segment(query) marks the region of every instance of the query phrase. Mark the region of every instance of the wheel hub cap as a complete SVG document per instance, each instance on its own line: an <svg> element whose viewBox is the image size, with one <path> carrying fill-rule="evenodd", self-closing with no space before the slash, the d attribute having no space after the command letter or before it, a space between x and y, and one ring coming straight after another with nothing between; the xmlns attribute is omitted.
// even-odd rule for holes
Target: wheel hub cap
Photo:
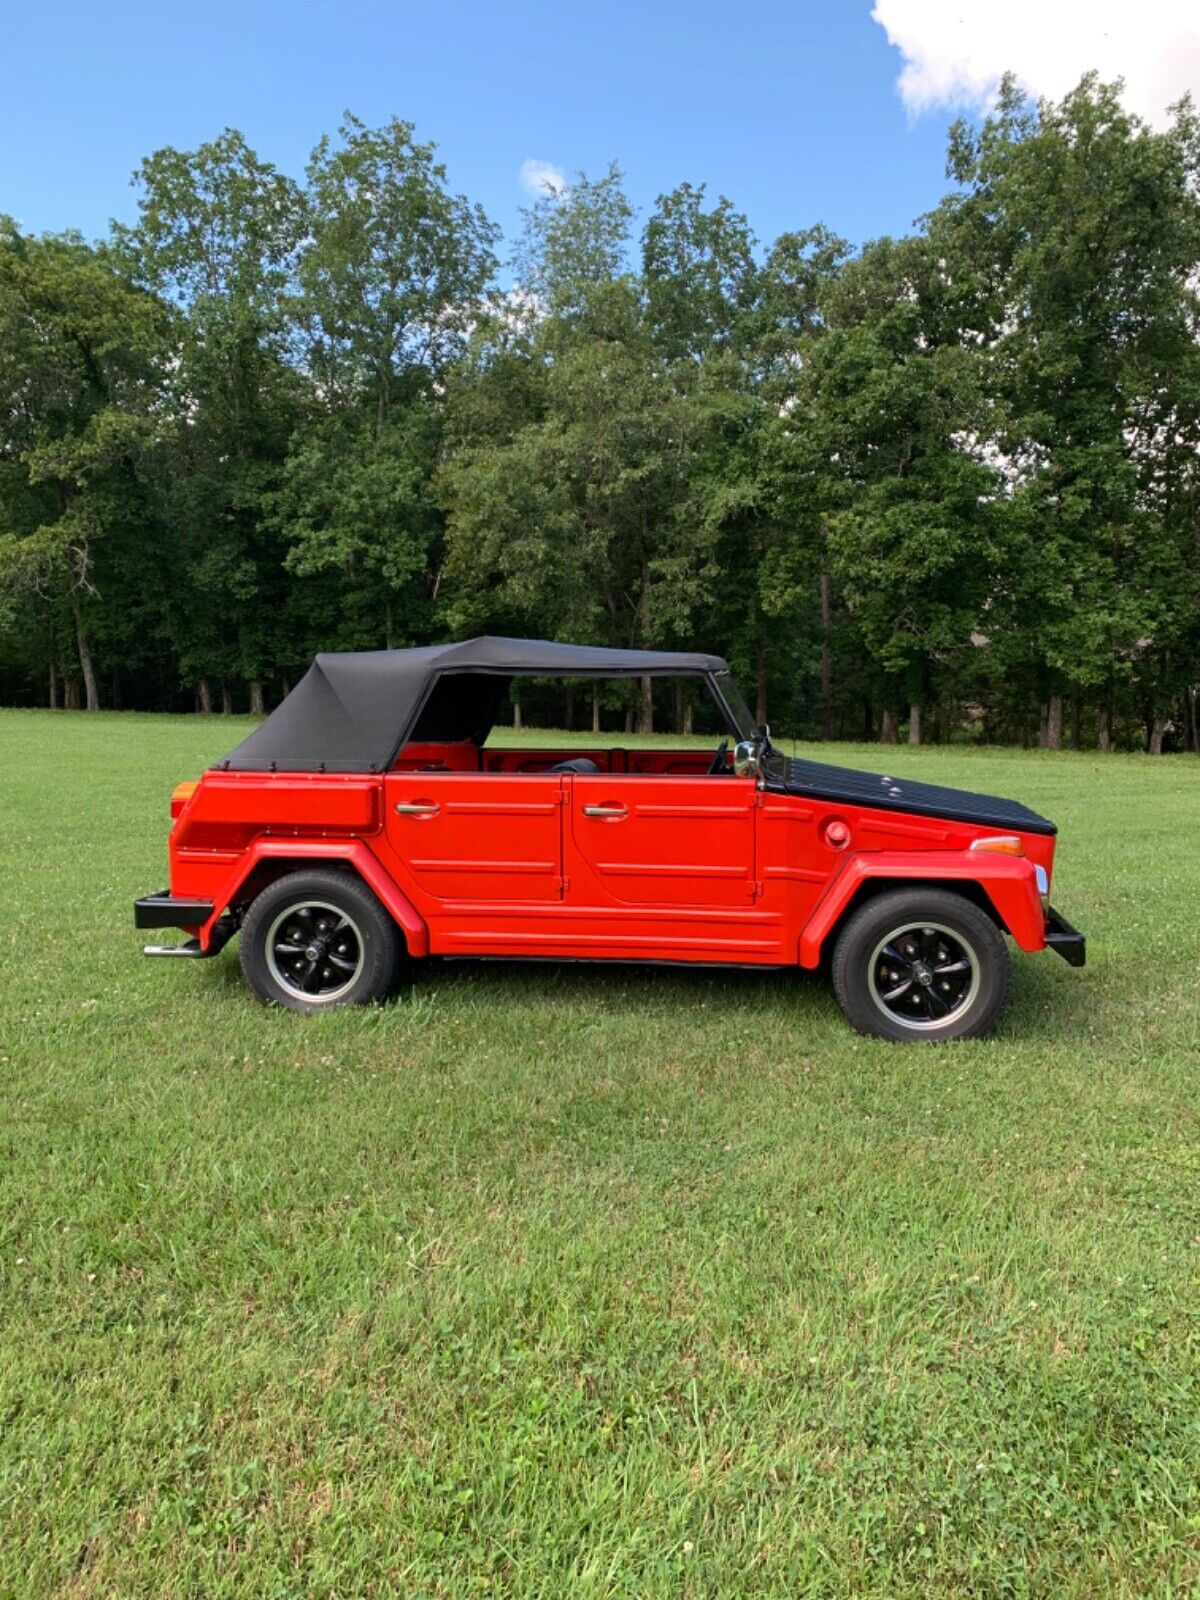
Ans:
<svg viewBox="0 0 1200 1600"><path fill-rule="evenodd" d="M897 928L878 944L870 959L868 978L871 996L876 1006L894 1023L916 1031L935 1031L945 1029L973 1005L981 984L981 967L975 950L964 936L940 924L916 924Z"/></svg>
<svg viewBox="0 0 1200 1600"><path fill-rule="evenodd" d="M341 998L359 978L365 964L365 947L361 931L350 916L335 905L314 901L302 901L288 906L271 924L266 940L266 961L274 981L291 995L310 1003L325 1004Z"/></svg>

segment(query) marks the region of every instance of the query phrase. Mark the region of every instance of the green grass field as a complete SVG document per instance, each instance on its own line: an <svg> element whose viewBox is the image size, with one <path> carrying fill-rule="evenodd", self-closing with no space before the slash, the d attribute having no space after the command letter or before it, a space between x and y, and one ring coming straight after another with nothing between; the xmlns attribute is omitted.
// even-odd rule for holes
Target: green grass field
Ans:
<svg viewBox="0 0 1200 1600"><path fill-rule="evenodd" d="M839 746L829 758L1019 796L1061 823L1056 901L1089 936L1089 968L1077 973L1051 955L1015 958L1013 1000L994 1040L939 1049L893 1047L851 1035L822 981L803 975L431 964L392 1007L309 1018L259 1009L241 983L234 948L209 964L144 962L129 902L164 883L168 792L240 738L244 724L213 719L0 712L0 1596L144 1597L621 1596L1170 1596L1200 1587L1200 932L1200 762Z"/></svg>

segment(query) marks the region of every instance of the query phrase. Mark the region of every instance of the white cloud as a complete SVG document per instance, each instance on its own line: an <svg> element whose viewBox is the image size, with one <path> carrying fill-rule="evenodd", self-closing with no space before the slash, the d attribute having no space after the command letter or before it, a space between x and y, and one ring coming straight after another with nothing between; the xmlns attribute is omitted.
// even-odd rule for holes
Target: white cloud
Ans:
<svg viewBox="0 0 1200 1600"><path fill-rule="evenodd" d="M520 181L525 191L537 200L547 196L556 197L564 192L567 186L566 178L561 169L549 162L534 158L527 158L522 164L520 170Z"/></svg>
<svg viewBox="0 0 1200 1600"><path fill-rule="evenodd" d="M1086 71L1096 70L1103 79L1125 78L1127 106L1161 128L1167 122L1166 108L1189 90L1200 100L1200 6L1193 0L1035 0L877 0L871 14L905 58L897 86L906 105L914 115L938 107L987 107L1004 72L1012 71L1029 92L1054 99L1066 94Z"/></svg>

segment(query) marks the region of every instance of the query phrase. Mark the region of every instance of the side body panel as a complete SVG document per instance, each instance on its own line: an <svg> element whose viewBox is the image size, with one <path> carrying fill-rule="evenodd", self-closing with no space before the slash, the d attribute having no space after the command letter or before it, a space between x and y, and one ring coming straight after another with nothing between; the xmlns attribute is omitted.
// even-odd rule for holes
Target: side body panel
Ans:
<svg viewBox="0 0 1200 1600"><path fill-rule="evenodd" d="M1053 870L1054 838L1025 834L1025 858L968 852L972 841L997 829L758 790L750 778L704 777L711 757L705 751L499 750L433 745L407 748L386 776L207 772L183 805L170 838L171 893L213 902L214 914L197 933L205 949L216 921L242 890L289 861L342 862L358 872L398 920L411 954L437 953L818 965L823 944L863 885L873 880L977 884L1022 949L1044 948L1045 922L1034 869ZM596 775L550 774L547 766L585 753L602 769ZM828 833L830 822L843 823L849 835L840 849Z"/></svg>

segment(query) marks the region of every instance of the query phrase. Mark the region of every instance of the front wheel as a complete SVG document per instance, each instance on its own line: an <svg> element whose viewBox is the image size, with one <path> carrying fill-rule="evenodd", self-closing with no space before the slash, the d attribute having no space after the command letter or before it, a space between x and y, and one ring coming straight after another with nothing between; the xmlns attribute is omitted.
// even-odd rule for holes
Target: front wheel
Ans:
<svg viewBox="0 0 1200 1600"><path fill-rule="evenodd" d="M313 870L290 873L268 886L253 900L241 928L240 957L244 977L256 995L266 1003L303 1011L316 1011L383 1000L391 985L397 965L398 943L394 922L373 894L355 876L339 871Z"/></svg>
<svg viewBox="0 0 1200 1600"><path fill-rule="evenodd" d="M1010 964L1004 937L986 912L955 892L931 888L892 890L868 901L851 915L838 937L831 965L835 994L847 1018L860 1033L892 1040L936 1042L975 1037L988 1032L998 1020L1007 998Z"/></svg>

